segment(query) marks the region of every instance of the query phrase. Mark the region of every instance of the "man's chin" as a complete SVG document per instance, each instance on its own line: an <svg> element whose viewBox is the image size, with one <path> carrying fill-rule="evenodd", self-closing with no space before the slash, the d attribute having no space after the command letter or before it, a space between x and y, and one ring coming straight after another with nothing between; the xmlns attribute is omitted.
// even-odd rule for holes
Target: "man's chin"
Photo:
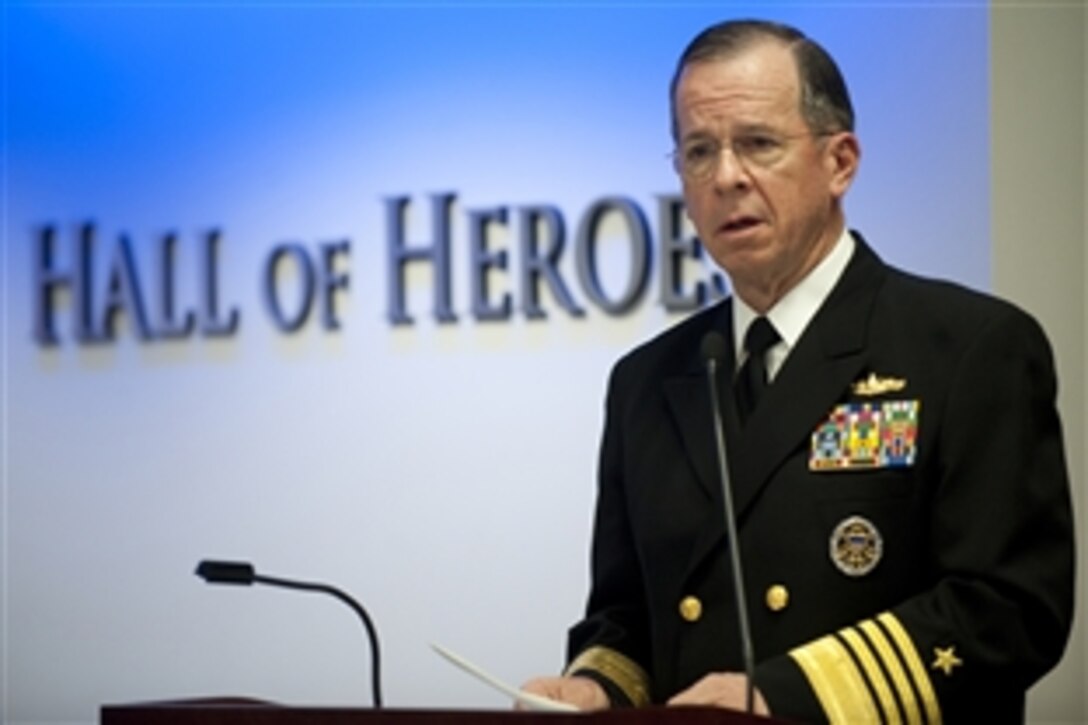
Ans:
<svg viewBox="0 0 1088 725"><path fill-rule="evenodd" d="M765 245L746 245L740 248L735 247L717 252L711 250L711 256L719 267L725 271L732 281L749 281L753 283L766 276L771 264L770 253Z"/></svg>

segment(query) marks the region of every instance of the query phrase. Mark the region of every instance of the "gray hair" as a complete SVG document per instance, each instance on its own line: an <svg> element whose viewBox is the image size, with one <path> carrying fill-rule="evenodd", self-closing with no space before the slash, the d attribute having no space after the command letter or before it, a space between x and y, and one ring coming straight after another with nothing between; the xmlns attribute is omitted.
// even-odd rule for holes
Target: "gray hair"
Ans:
<svg viewBox="0 0 1088 725"><path fill-rule="evenodd" d="M812 133L828 133L854 130L854 112L845 81L836 63L825 49L795 28L775 22L759 20L731 20L708 27L692 40L680 57L669 86L672 135L676 139L678 135L675 104L677 88L681 74L689 64L705 61L730 58L762 41L777 40L791 50L797 67L801 87L800 112Z"/></svg>

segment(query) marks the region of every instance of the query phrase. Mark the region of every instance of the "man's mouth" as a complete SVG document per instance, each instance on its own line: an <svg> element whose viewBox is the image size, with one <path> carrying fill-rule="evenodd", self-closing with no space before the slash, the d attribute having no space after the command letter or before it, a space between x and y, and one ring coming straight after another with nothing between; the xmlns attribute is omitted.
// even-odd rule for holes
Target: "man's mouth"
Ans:
<svg viewBox="0 0 1088 725"><path fill-rule="evenodd" d="M739 231L743 231L759 224L759 220L753 217L737 217L726 221L720 228L723 232L731 233Z"/></svg>

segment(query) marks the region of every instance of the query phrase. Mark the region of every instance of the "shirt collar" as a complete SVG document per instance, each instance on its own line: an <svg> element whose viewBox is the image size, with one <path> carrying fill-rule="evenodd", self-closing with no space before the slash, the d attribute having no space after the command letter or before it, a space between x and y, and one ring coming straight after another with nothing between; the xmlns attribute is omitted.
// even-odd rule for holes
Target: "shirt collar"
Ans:
<svg viewBox="0 0 1088 725"><path fill-rule="evenodd" d="M856 244L846 227L829 253L796 285L765 314L782 338L768 353L768 373L773 377L841 276L853 254ZM744 356L743 339L748 326L759 315L734 293L733 298L733 334L737 368L742 364Z"/></svg>

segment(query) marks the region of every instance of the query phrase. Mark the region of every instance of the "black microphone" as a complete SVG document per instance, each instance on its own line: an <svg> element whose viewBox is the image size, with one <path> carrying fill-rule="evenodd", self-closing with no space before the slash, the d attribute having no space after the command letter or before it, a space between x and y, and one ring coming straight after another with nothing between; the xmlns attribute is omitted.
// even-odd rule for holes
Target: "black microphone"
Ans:
<svg viewBox="0 0 1088 725"><path fill-rule="evenodd" d="M731 481L728 471L723 421L717 382L717 370L727 354L727 346L721 334L712 330L704 336L701 343L701 353L705 364L714 424L714 431L720 480L722 487L727 537L730 551L743 661L747 678L746 711L752 714L754 701L754 661L752 640L746 605L746 595L743 580L739 547L739 539L736 528Z"/></svg>
<svg viewBox="0 0 1088 725"><path fill-rule="evenodd" d="M195 573L208 583L223 584L248 585L258 583L299 590L322 592L334 596L352 608L362 621L368 635L371 649L372 693L374 708L382 708L380 673L380 652L377 632L369 616L361 605L347 593L329 585L285 579L261 575L256 573L252 564L243 562L204 560L198 564Z"/></svg>

